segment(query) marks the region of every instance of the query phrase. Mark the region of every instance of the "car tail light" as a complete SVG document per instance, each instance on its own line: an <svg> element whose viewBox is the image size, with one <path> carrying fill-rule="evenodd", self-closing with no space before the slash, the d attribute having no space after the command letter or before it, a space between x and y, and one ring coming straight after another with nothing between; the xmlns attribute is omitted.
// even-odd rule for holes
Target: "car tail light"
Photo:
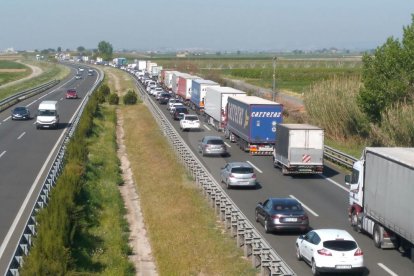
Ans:
<svg viewBox="0 0 414 276"><path fill-rule="evenodd" d="M303 221L308 220L308 216L307 215L303 215L299 217L301 218L300 219Z"/></svg>
<svg viewBox="0 0 414 276"><path fill-rule="evenodd" d="M271 217L274 221L274 219L278 219L282 217L279 215L272 215Z"/></svg>
<svg viewBox="0 0 414 276"><path fill-rule="evenodd" d="M324 248L323 248L319 250L317 250L318 254L325 256L332 256L332 253L328 250Z"/></svg>
<svg viewBox="0 0 414 276"><path fill-rule="evenodd" d="M363 256L363 251L359 248L358 247L354 254L354 256Z"/></svg>
<svg viewBox="0 0 414 276"><path fill-rule="evenodd" d="M256 178L256 174L254 173L252 176L252 178L256 179L254 178Z"/></svg>
<svg viewBox="0 0 414 276"><path fill-rule="evenodd" d="M228 176L231 178L235 177L232 173Z"/></svg>

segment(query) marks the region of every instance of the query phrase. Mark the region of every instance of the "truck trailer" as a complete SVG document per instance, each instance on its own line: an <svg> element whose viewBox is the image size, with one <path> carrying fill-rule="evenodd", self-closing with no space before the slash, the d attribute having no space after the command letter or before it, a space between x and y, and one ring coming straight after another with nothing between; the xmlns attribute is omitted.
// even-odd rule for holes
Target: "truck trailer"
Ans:
<svg viewBox="0 0 414 276"><path fill-rule="evenodd" d="M193 80L201 79L199 78L201 77L190 75L185 73L181 73L178 77L177 88L175 92L178 97L186 104L189 104L192 92L192 86ZM173 91L174 93L174 88Z"/></svg>
<svg viewBox="0 0 414 276"><path fill-rule="evenodd" d="M412 202L414 198L414 148L386 147L367 147L364 151L363 155L360 160L354 163L353 167L352 174L345 177L345 183L350 186L348 215L352 226L356 231L369 234L373 239L375 246L379 248L397 248L411 255L412 261L414 257L414 210Z"/></svg>
<svg viewBox="0 0 414 276"><path fill-rule="evenodd" d="M224 132L226 138L229 138L231 142L237 143L241 150L248 152L252 155L272 155L277 136L276 125L282 123L283 117L282 118L283 105L278 103L254 96L239 96L235 97L228 97L228 101L226 109L226 116Z"/></svg>
<svg viewBox="0 0 414 276"><path fill-rule="evenodd" d="M229 87L222 87L217 85L213 86L209 86L205 88L205 95L202 99L202 101L204 109L204 115L208 123L213 126L216 130L220 131L224 131L224 124L226 116L226 107L228 100L229 96L235 97L241 95L245 95L247 94L243 91ZM195 91L196 89L193 81L193 92L192 96L196 93Z"/></svg>
<svg viewBox="0 0 414 276"><path fill-rule="evenodd" d="M276 124L276 130L278 137L276 140L273 156L273 163L275 167L281 168L283 174L319 174L323 173L323 161L324 139L324 130L315 126L307 124Z"/></svg>
<svg viewBox="0 0 414 276"><path fill-rule="evenodd" d="M194 110L195 110L197 114L202 114L200 113L204 111L205 105L205 100L206 92L208 87L217 87L220 85L219 84L215 82L210 80L200 79L194 79L196 80L192 80L192 91L190 101L190 107Z"/></svg>

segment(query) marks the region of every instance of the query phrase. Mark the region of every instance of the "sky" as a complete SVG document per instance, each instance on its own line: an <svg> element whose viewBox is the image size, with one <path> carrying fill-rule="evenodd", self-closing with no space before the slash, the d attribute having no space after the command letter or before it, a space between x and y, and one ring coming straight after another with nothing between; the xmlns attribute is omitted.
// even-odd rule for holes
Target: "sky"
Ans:
<svg viewBox="0 0 414 276"><path fill-rule="evenodd" d="M74 49L80 46L90 49L95 49L100 41L108 41L115 50L142 50L151 51L180 50L243 51L275 51L314 50L334 47L339 49L360 50L372 49L381 45L390 37L401 39L404 26L411 25L414 11L414 1L409 0L201 0L32 0L0 0L0 51L10 48L17 50L39 50L51 48Z"/></svg>

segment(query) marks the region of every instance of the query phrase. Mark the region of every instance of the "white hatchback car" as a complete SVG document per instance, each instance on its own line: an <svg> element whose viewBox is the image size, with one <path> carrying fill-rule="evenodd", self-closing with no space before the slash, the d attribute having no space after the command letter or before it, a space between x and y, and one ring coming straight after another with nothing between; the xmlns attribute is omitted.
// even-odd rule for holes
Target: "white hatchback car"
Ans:
<svg viewBox="0 0 414 276"><path fill-rule="evenodd" d="M197 115L186 114L185 113L183 117L180 121L180 128L182 131L189 130L193 129L196 130L200 129L200 123L199 119Z"/></svg>
<svg viewBox="0 0 414 276"><path fill-rule="evenodd" d="M319 272L362 272L364 268L364 264L363 253L354 239L347 231L338 229L320 229L316 230L313 230L304 235L299 236L296 241L296 251L297 259L306 261L307 263L311 265L313 275L319 275Z"/></svg>

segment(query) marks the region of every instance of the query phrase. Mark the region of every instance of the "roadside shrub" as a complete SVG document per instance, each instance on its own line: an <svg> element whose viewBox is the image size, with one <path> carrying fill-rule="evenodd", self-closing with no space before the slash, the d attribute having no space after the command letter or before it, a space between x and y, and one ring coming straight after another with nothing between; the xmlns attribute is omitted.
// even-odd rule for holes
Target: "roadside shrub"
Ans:
<svg viewBox="0 0 414 276"><path fill-rule="evenodd" d="M123 101L125 105L132 105L137 103L137 98L138 100L137 94L132 90L128 90L128 91L123 98Z"/></svg>
<svg viewBox="0 0 414 276"><path fill-rule="evenodd" d="M104 84L102 84L98 91L105 97L108 97L106 96L110 95L110 89L108 85Z"/></svg>
<svg viewBox="0 0 414 276"><path fill-rule="evenodd" d="M119 96L117 94L113 93L112 92L109 96L108 100L109 104L114 105L118 105L119 103Z"/></svg>

